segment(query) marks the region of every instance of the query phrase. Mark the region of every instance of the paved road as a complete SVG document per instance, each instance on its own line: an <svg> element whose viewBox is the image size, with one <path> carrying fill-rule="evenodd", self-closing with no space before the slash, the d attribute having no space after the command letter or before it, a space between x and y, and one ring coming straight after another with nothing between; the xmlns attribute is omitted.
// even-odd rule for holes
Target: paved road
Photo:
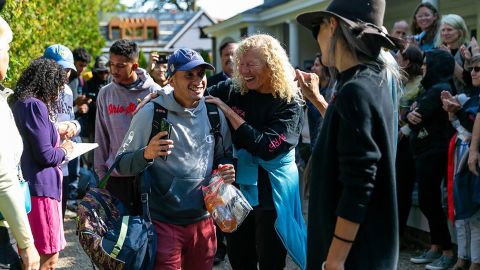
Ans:
<svg viewBox="0 0 480 270"><path fill-rule="evenodd" d="M59 262L57 269L81 270L92 269L90 261L79 244L78 241L78 237L76 234L76 224L74 218L72 218L73 213L68 210L65 225L65 231L67 243L67 246L65 250L61 252ZM412 250L405 250L400 253L400 258L398 268L400 270L416 270L425 269L425 266L418 266L412 265L409 261L409 257L416 252ZM227 262L214 267L214 270L227 270L231 269ZM286 269L289 270L298 269L289 259Z"/></svg>

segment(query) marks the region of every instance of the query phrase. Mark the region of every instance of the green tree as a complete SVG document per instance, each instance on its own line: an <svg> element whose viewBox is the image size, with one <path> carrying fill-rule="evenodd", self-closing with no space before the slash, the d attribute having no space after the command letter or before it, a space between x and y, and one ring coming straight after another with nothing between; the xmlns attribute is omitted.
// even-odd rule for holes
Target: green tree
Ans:
<svg viewBox="0 0 480 270"><path fill-rule="evenodd" d="M151 10L155 11L166 10L174 9L182 11L195 11L197 7L196 4L196 0L136 0L136 1L131 8L135 9L140 8L146 5L152 6Z"/></svg>
<svg viewBox="0 0 480 270"><path fill-rule="evenodd" d="M119 0L37 0L33 1L25 0L18 0L14 1L8 1L0 14L10 25L14 34L14 38L10 50L10 64L5 83L8 87L13 87L20 74L32 60L40 57L47 46L57 43L63 44L73 50L75 47L83 47L93 55L98 55L105 42L99 31L99 24L98 13L118 10L123 8Z"/></svg>
<svg viewBox="0 0 480 270"><path fill-rule="evenodd" d="M140 50L139 55L139 57L138 64L141 68L146 69L148 64L147 61L147 60L143 51L144 50Z"/></svg>

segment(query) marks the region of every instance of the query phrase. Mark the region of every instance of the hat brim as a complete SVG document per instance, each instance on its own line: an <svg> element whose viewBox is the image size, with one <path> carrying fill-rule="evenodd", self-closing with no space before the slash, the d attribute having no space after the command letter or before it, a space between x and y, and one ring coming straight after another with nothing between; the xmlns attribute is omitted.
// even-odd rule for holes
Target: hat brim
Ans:
<svg viewBox="0 0 480 270"><path fill-rule="evenodd" d="M359 23L339 15L333 12L327 11L317 11L315 12L310 12L302 14L297 17L297 22L311 31L314 31L316 27L318 27L321 20L326 17L335 17L341 20L346 23L349 27L354 28L360 25ZM367 25L361 32L357 34L358 36L363 35L375 38L379 40L381 46L389 49L393 49L398 47L399 40L392 37L383 31L379 30L381 26L375 27Z"/></svg>
<svg viewBox="0 0 480 270"><path fill-rule="evenodd" d="M204 61L200 60L195 60L191 61L182 66L176 68L176 71L186 71L191 70L199 66L205 66L206 69L209 69L214 71L215 69L212 65Z"/></svg>
<svg viewBox="0 0 480 270"><path fill-rule="evenodd" d="M76 72L77 70L74 64L73 63L62 60L60 60L56 62L58 63L58 64L64 68L69 68L75 71Z"/></svg>
<svg viewBox="0 0 480 270"><path fill-rule="evenodd" d="M333 16L343 20L344 21L349 25L352 26L356 25L356 23L350 20L335 13L328 11L318 11L314 12L309 12L301 14L296 18L297 22L308 29L312 31L313 31L315 27L318 27L321 20L322 19L326 17L331 17Z"/></svg>

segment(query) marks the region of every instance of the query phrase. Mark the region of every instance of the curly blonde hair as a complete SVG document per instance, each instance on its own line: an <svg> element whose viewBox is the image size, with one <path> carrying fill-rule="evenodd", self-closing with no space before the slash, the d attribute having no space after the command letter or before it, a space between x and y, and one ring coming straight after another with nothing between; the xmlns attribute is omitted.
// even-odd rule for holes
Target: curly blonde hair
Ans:
<svg viewBox="0 0 480 270"><path fill-rule="evenodd" d="M246 81L241 75L239 70L240 64L240 60L247 51L254 49L258 51L263 58L262 59L270 73L270 84L272 88L274 97L278 97L286 100L289 102L293 99L301 99L301 95L299 89L294 81L295 75L294 69L290 63L287 54L277 39L265 34L257 34L246 38L240 43L238 48L235 52L234 59L234 67L233 80L236 86L238 87L241 94L246 94L249 90L246 86Z"/></svg>

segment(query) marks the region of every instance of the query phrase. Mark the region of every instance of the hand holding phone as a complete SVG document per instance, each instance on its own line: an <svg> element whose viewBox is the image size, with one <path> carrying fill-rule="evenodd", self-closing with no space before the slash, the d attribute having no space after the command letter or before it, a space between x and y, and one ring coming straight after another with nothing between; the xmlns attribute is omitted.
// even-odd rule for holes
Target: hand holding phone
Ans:
<svg viewBox="0 0 480 270"><path fill-rule="evenodd" d="M166 119L162 119L161 123L160 124L160 132L164 131L168 132L168 134L161 137L160 139L169 140L170 138L172 128L172 124L167 121ZM165 155L163 156L160 157L164 160L167 160L168 155ZM166 149L165 151L167 151Z"/></svg>
<svg viewBox="0 0 480 270"><path fill-rule="evenodd" d="M166 160L168 155L171 154L171 150L174 146L172 140L170 140L170 136L172 129L172 125L166 120L162 119L159 124L158 128L159 132L154 136L151 139L144 151L144 158L147 160L151 160L155 158L160 157L164 160Z"/></svg>

